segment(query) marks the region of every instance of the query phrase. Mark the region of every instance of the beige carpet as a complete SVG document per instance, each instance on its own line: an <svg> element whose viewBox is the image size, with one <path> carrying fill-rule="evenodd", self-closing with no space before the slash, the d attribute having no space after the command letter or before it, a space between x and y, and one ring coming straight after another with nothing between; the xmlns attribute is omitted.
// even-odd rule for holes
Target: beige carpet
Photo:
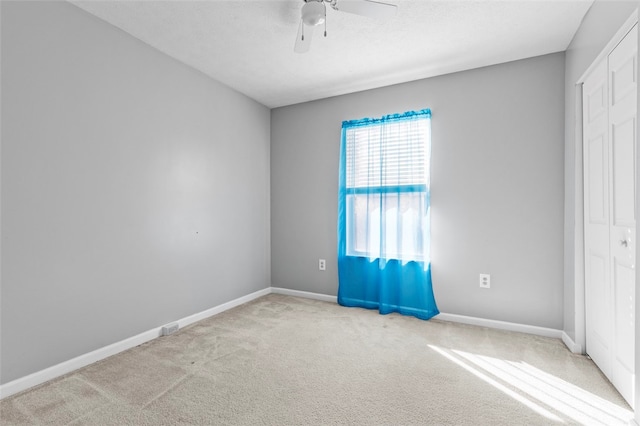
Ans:
<svg viewBox="0 0 640 426"><path fill-rule="evenodd" d="M441 425L628 424L632 412L588 358L570 353L559 340L438 321L424 321L394 314L383 316L368 310L341 307L335 304L272 294L185 328L172 336L160 338L0 402L0 423L4 425L51 424L94 425L174 425L187 424L256 425Z"/></svg>

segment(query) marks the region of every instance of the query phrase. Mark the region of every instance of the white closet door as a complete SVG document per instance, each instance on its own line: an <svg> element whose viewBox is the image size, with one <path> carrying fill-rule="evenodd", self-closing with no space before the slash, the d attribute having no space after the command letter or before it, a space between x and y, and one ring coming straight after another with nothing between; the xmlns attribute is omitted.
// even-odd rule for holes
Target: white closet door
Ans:
<svg viewBox="0 0 640 426"><path fill-rule="evenodd" d="M609 81L609 94L610 186L610 213L611 217L610 242L612 262L613 316L614 337L612 374L611 381L630 404L633 405L635 337L634 327L635 323L635 256L636 244L635 237L636 217L635 192L636 170L635 160L636 156L637 78L637 26L635 26L609 55L608 65Z"/></svg>
<svg viewBox="0 0 640 426"><path fill-rule="evenodd" d="M609 224L609 169L608 118L607 105L608 101L607 64L606 60L600 63L586 79L583 86L583 119L584 191L585 257L586 351L607 377L611 377L612 331L612 306L610 277Z"/></svg>
<svg viewBox="0 0 640 426"><path fill-rule="evenodd" d="M585 81L583 87L583 118L585 250L586 351L630 405L634 405L635 307L635 220L636 212L635 189L636 176L637 64L637 24L601 63L597 65Z"/></svg>

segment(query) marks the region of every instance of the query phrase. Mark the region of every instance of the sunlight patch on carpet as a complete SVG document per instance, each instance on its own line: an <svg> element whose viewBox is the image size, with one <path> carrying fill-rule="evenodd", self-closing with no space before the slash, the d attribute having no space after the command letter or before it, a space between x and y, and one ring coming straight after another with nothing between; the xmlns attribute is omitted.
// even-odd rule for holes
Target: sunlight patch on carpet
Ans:
<svg viewBox="0 0 640 426"><path fill-rule="evenodd" d="M474 354L458 350L454 350L428 345L433 350L531 409L553 421L560 423L566 423L546 408L550 408L582 424L623 425L628 425L633 416L633 412L610 402L568 382L524 362L509 361L493 357Z"/></svg>

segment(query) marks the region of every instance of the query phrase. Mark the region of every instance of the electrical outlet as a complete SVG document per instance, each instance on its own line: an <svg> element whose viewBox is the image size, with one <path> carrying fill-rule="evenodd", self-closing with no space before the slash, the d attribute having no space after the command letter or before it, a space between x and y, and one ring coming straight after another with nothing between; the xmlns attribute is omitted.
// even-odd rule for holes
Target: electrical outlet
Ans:
<svg viewBox="0 0 640 426"><path fill-rule="evenodd" d="M173 322L162 327L161 331L161 335L163 336L167 336L172 334L178 331L179 327L179 325L177 322Z"/></svg>
<svg viewBox="0 0 640 426"><path fill-rule="evenodd" d="M319 259L319 264L318 262L319 270L323 271L326 270L326 260L324 259Z"/></svg>
<svg viewBox="0 0 640 426"><path fill-rule="evenodd" d="M489 289L490 287L490 274L480 274L479 277L479 284L480 288L484 288Z"/></svg>

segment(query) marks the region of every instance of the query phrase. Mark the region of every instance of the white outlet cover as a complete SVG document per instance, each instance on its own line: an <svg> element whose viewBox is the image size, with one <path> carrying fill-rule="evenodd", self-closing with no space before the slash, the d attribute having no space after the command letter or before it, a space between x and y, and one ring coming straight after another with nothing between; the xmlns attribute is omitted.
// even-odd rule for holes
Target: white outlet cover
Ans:
<svg viewBox="0 0 640 426"><path fill-rule="evenodd" d="M479 284L480 288L490 288L490 274L480 274L479 277Z"/></svg>

